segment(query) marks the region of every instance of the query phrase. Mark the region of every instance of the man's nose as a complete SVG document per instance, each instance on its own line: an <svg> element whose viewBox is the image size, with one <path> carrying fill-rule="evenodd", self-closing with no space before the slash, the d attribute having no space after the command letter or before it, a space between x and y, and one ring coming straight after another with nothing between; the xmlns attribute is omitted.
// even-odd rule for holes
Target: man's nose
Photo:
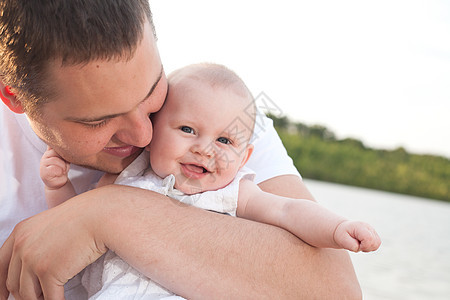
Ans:
<svg viewBox="0 0 450 300"><path fill-rule="evenodd" d="M123 123L121 128L117 131L116 136L119 140L127 144L136 146L141 148L146 146L150 143L152 136L153 129L151 121L149 117L149 113L138 109L128 113L128 114L123 116Z"/></svg>

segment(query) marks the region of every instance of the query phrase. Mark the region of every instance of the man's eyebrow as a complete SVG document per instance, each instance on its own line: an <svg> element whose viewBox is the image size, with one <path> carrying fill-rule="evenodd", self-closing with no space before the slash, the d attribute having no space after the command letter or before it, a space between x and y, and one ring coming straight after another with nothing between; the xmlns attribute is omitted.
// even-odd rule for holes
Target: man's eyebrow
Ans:
<svg viewBox="0 0 450 300"><path fill-rule="evenodd" d="M111 119L125 114L127 113L117 113L119 114L114 114L97 117L89 118L74 118L70 117L65 119L67 120L77 122L84 122L88 123L91 122L96 122L104 120ZM160 82L163 74L163 69L161 66L161 70L157 78L157 79L151 87L148 93L139 103L139 104L145 101L146 100L151 96L159 82Z"/></svg>
<svg viewBox="0 0 450 300"><path fill-rule="evenodd" d="M161 70L157 78L157 79L150 89L149 92L144 98L141 102L145 101L147 99L151 96L159 82L160 82L163 75L163 67L161 67Z"/></svg>

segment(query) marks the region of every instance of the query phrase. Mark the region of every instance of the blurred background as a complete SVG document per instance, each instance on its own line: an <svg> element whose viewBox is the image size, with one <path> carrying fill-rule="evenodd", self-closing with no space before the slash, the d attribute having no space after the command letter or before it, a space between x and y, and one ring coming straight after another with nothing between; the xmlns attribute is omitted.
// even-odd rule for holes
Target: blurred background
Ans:
<svg viewBox="0 0 450 300"><path fill-rule="evenodd" d="M450 101L450 1L389 0L369 1L332 0L302 1L260 1L152 0L151 5L158 37L159 50L167 74L187 64L207 61L224 64L238 73L248 85L260 107L270 114L287 149L309 188L320 203L345 216L370 222L380 233L384 243L377 252L351 254L366 299L449 299L450 293Z"/></svg>

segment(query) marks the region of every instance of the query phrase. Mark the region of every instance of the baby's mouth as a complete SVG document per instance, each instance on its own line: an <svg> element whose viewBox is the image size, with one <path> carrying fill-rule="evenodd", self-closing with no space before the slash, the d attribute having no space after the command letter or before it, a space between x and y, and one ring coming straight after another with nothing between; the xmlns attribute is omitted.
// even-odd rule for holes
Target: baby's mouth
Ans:
<svg viewBox="0 0 450 300"><path fill-rule="evenodd" d="M209 172L206 168L200 165L190 164L184 164L185 168L190 171L194 173L200 174Z"/></svg>

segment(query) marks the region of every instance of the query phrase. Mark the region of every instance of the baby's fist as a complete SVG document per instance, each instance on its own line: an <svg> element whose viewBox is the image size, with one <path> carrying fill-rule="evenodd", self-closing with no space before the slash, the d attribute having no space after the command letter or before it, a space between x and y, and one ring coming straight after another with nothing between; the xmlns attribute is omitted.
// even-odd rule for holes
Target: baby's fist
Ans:
<svg viewBox="0 0 450 300"><path fill-rule="evenodd" d="M40 175L42 180L48 189L57 189L63 186L67 183L68 179L68 173L70 166L70 164L57 154L51 147L47 147L46 151L41 159L40 166Z"/></svg>
<svg viewBox="0 0 450 300"><path fill-rule="evenodd" d="M366 223L358 221L344 221L338 225L334 235L335 242L341 247L348 250L355 252L363 251L364 252L369 252L377 250L381 244L381 240L379 236L373 227Z"/></svg>

